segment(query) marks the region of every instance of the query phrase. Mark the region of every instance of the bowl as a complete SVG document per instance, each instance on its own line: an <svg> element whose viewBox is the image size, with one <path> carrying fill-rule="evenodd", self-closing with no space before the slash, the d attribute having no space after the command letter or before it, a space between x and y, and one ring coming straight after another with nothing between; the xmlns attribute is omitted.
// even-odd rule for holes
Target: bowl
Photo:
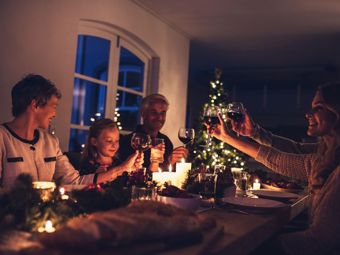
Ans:
<svg viewBox="0 0 340 255"><path fill-rule="evenodd" d="M199 195L195 194L189 194L192 196L188 198L181 198L171 197L167 196L157 195L157 200L165 204L169 204L186 210L193 211L197 210L199 208L201 200L201 198Z"/></svg>

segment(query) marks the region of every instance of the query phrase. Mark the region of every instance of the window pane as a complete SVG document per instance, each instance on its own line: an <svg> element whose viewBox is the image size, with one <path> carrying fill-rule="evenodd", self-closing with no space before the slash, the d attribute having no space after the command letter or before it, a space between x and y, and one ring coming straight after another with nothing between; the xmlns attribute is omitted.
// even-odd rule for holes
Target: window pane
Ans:
<svg viewBox="0 0 340 255"><path fill-rule="evenodd" d="M86 143L86 141L89 131L87 130L74 129L72 128L70 132L69 149L69 151L74 152L81 152L83 149Z"/></svg>
<svg viewBox="0 0 340 255"><path fill-rule="evenodd" d="M74 83L73 97L72 114L71 123L79 125L91 125L91 118L96 118L96 116L104 116L105 114L106 87L106 86L101 85L91 82L75 78Z"/></svg>
<svg viewBox="0 0 340 255"><path fill-rule="evenodd" d="M130 130L130 131L134 130L140 118L139 109L142 98L141 96L125 92L118 90L117 97L118 98L117 102L117 106L119 109L119 115L120 113L119 119L124 130Z"/></svg>
<svg viewBox="0 0 340 255"><path fill-rule="evenodd" d="M145 66L144 62L131 52L123 47L121 47L120 55L119 76L118 85L124 87L130 88L135 90L137 91L141 91L143 90L144 72L144 66Z"/></svg>
<svg viewBox="0 0 340 255"><path fill-rule="evenodd" d="M100 80L107 81L108 65L109 59L110 41L108 40L92 36L79 35L78 38L77 54L76 63L76 72L80 74L86 75Z"/></svg>

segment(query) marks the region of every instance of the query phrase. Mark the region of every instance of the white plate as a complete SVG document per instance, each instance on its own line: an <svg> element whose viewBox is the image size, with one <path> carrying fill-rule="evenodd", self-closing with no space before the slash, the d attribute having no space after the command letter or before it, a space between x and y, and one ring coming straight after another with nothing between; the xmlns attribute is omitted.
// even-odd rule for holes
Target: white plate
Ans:
<svg viewBox="0 0 340 255"><path fill-rule="evenodd" d="M201 199L202 198L198 195L194 194L188 194L192 196L191 198L179 198L163 196L159 195L157 196L157 200L163 203L173 205L177 207L191 211L194 211L198 209L200 205Z"/></svg>
<svg viewBox="0 0 340 255"><path fill-rule="evenodd" d="M291 192L298 193L304 190L302 188L300 189L286 189L277 187L263 183L261 183L261 185L263 188L272 190L276 191Z"/></svg>
<svg viewBox="0 0 340 255"><path fill-rule="evenodd" d="M275 208L286 207L287 205L281 202L272 200L258 198L242 197L223 197L223 202L233 205L246 208L259 209L271 209Z"/></svg>
<svg viewBox="0 0 340 255"><path fill-rule="evenodd" d="M252 193L260 197L266 198L287 199L294 199L298 198L298 195L293 193L288 192L269 190L265 189L261 189L259 190L252 190Z"/></svg>

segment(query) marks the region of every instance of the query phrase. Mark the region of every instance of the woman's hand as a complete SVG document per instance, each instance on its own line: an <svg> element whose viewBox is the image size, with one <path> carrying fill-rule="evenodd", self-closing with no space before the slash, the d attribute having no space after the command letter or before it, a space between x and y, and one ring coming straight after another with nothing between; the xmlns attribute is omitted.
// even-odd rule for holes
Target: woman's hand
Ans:
<svg viewBox="0 0 340 255"><path fill-rule="evenodd" d="M256 131L256 125L250 116L247 110L246 109L244 113L244 117L243 121L235 121L227 117L227 118L230 122L232 126L232 130L239 134L243 136L251 137L255 135Z"/></svg>
<svg viewBox="0 0 340 255"><path fill-rule="evenodd" d="M205 124L209 133L209 134L222 141L227 136L229 136L229 131L222 118L220 114L218 115L219 123L220 124L209 125Z"/></svg>

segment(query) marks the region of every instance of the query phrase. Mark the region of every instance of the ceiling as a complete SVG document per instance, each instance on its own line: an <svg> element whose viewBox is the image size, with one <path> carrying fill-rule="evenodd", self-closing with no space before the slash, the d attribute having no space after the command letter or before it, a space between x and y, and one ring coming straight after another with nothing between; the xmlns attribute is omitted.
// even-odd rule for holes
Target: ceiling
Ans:
<svg viewBox="0 0 340 255"><path fill-rule="evenodd" d="M338 56L340 52L340 0L334 0L207 0L132 0L136 3L154 14L165 22L191 39L190 69L205 70L218 66L225 69L282 68L317 67L322 66L334 66L339 63Z"/></svg>

